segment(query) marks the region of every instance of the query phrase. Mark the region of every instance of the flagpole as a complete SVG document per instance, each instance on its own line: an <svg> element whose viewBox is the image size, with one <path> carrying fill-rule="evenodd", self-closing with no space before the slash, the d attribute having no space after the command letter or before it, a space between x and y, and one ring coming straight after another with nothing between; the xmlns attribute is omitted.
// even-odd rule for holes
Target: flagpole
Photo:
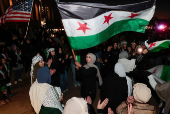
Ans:
<svg viewBox="0 0 170 114"><path fill-rule="evenodd" d="M26 37L27 37L29 26L31 20L31 16L30 18L30 22L29 20L27 27L26 34L25 33ZM34 0L33 0L32 5L31 14L32 12L33 6Z"/></svg>
<svg viewBox="0 0 170 114"><path fill-rule="evenodd" d="M28 22L26 33L25 35L27 36L29 24L31 22Z"/></svg>
<svg viewBox="0 0 170 114"><path fill-rule="evenodd" d="M26 36L27 38L28 28L31 20L31 16L30 18L30 22L29 20L26 32ZM32 5L31 14L32 12L33 6L34 0L33 0ZM31 84L32 86L32 82L33 80L31 75L31 77Z"/></svg>
<svg viewBox="0 0 170 114"><path fill-rule="evenodd" d="M73 48L72 50L73 56L75 61L77 61Z"/></svg>

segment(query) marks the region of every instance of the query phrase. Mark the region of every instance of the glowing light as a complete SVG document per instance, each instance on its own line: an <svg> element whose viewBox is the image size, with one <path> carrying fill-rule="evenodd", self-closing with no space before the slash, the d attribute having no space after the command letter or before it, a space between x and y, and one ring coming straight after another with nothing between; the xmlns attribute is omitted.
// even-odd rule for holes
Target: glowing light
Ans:
<svg viewBox="0 0 170 114"><path fill-rule="evenodd" d="M162 30L166 28L165 27L164 25L160 25L159 24L158 29Z"/></svg>
<svg viewBox="0 0 170 114"><path fill-rule="evenodd" d="M142 53L143 49L142 48L138 48L138 52L141 53Z"/></svg>

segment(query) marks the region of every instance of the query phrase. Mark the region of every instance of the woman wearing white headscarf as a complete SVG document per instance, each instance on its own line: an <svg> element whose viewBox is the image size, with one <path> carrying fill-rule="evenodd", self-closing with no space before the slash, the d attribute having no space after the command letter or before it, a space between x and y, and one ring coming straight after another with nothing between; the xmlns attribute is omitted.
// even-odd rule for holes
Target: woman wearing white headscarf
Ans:
<svg viewBox="0 0 170 114"><path fill-rule="evenodd" d="M65 107L63 111L63 114L96 114L96 112L94 110L93 106L90 104L92 103L91 99L88 99L89 97L86 99L74 97L70 99L67 101L67 102ZM100 103L100 99L97 106L97 114L104 114L104 110L103 110L108 103L110 101L106 98L102 103ZM113 112L109 107L108 110L108 114L114 114Z"/></svg>
<svg viewBox="0 0 170 114"><path fill-rule="evenodd" d="M88 53L86 57L87 64L83 66L80 63L76 62L75 62L77 70L78 69L79 69L77 74L81 76L82 76L82 82L81 91L81 95L83 98L87 98L85 97L90 96L93 102L96 96L96 77L98 77L99 81L99 85L101 86L103 82L102 81L102 80L98 67L95 65L94 64L96 60L96 56L94 54L90 53Z"/></svg>
<svg viewBox="0 0 170 114"><path fill-rule="evenodd" d="M119 76L120 77L126 77L128 89L128 96L131 96L132 92L132 80L127 76L126 75L125 70L122 64L120 63L116 63L115 66L114 70L116 74L117 73Z"/></svg>

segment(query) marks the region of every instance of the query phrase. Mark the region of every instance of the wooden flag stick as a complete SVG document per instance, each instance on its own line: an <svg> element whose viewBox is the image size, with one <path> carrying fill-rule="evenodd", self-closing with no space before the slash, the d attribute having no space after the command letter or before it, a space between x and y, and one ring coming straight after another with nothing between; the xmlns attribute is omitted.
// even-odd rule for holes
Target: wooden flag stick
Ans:
<svg viewBox="0 0 170 114"><path fill-rule="evenodd" d="M72 50L73 56L75 60L76 61L77 61L74 51L75 50Z"/></svg>

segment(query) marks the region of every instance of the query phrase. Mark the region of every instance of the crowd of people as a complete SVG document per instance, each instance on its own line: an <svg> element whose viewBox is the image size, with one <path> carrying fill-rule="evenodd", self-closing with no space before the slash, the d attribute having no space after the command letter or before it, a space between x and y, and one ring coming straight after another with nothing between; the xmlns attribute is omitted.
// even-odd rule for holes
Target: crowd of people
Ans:
<svg viewBox="0 0 170 114"><path fill-rule="evenodd" d="M12 72L14 72L15 80L14 84L18 84L18 81L22 81L22 71L25 67L25 73L31 76L31 85L29 93L31 104L37 114L96 114L93 105L92 105L96 98L96 92L99 88L100 92L100 99L97 106L97 114L151 114L157 114L156 106L147 103L153 95L158 100L158 103L164 101L163 109L165 106L164 112L160 111L160 113L170 114L170 101L169 94L170 82L159 83L154 77L152 73L148 72L147 70L155 66L162 65L169 65L170 59L170 49L165 49L155 53L149 52L145 45L144 41L138 41L132 40L130 43L126 37L127 33L121 34L123 36L116 36L119 38L111 38L99 45L91 48L82 50L79 52L81 58L81 62L77 62L73 55L66 36L64 32L60 31L54 34L54 37L49 37L50 32L40 29L33 28L31 32L32 34L28 36L23 35L25 30L18 29L14 30L15 32L11 33L10 44L9 40L1 42L0 53L1 62L0 63L0 85L3 96L1 100L1 104L5 104L9 102L12 95L10 87L11 85L10 77ZM69 68L71 68L75 88L76 87L81 87L81 98L76 97L70 98L64 107L61 103L63 99L63 94L68 91L68 82L69 84L68 76ZM148 42L168 39L168 35L161 33L147 34ZM9 28L5 28L3 31L9 32ZM0 33L2 37L4 33ZM76 50L75 53L78 53Z"/></svg>

